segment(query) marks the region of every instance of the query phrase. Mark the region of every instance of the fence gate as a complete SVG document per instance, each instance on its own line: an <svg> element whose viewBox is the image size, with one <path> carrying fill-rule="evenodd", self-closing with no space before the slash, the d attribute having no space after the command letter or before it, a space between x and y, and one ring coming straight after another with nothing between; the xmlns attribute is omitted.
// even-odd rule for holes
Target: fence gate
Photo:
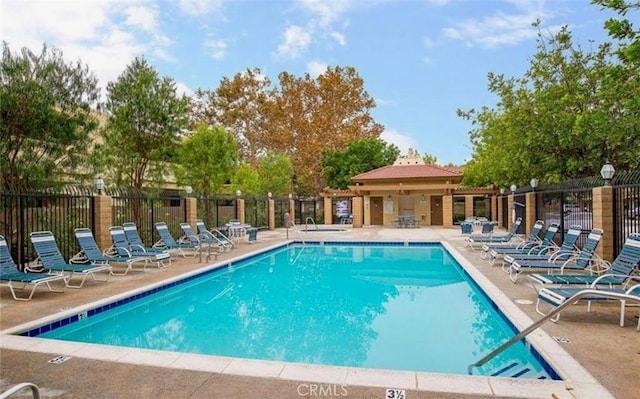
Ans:
<svg viewBox="0 0 640 399"><path fill-rule="evenodd" d="M614 257L617 256L622 247L627 236L632 233L640 233L640 171L621 173L613 178L612 184L613 188L614 235Z"/></svg>

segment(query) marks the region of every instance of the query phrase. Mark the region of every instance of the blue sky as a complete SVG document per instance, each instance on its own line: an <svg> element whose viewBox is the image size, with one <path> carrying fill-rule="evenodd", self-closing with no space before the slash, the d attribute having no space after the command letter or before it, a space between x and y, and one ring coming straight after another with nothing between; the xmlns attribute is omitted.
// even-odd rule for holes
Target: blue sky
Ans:
<svg viewBox="0 0 640 399"><path fill-rule="evenodd" d="M305 72L317 77L327 66L353 66L364 80L365 89L378 103L371 115L386 128L382 138L399 146L404 154L410 148L435 155L440 163L462 164L472 156L468 135L472 125L456 116L456 110L493 106L497 99L487 90L487 72L522 77L535 51L537 31L530 24L540 18L542 31L554 32L564 25L569 25L576 43L586 47L608 40L602 24L612 13L590 4L587 0L276 0L160 0L74 0L2 0L0 36L14 51L26 46L38 53L44 42L63 51L66 61L82 60L97 74L101 87L116 79L135 56L143 56L163 75L174 78L181 92L189 94L198 89L215 89L223 76L230 77L248 68L257 67L274 82L283 70L301 77Z"/></svg>

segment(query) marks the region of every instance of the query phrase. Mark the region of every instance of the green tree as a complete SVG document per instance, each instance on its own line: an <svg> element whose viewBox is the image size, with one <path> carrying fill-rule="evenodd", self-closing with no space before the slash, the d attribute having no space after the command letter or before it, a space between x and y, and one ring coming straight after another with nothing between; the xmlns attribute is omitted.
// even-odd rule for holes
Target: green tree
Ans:
<svg viewBox="0 0 640 399"><path fill-rule="evenodd" d="M160 78L156 70L143 59L135 58L115 82L110 82L107 86L108 95L105 108L108 113L108 118L104 133L104 143L99 149L102 167L108 172L115 183L119 185L127 185L139 191L149 181L159 184L166 180L175 151L180 141L180 134L186 126L186 98L179 98L176 93L176 87L174 81L168 77Z"/></svg>
<svg viewBox="0 0 640 399"><path fill-rule="evenodd" d="M425 153L422 157L426 165L427 164L433 165L437 164L437 158L435 155L427 153Z"/></svg>
<svg viewBox="0 0 640 399"><path fill-rule="evenodd" d="M239 189L245 194L262 196L270 192L275 195L283 195L291 192L291 182L293 171L292 161L285 155L281 154L268 153L259 157L257 168L245 163L239 167L233 180L233 189Z"/></svg>
<svg viewBox="0 0 640 399"><path fill-rule="evenodd" d="M390 165L398 158L400 151L398 147L393 144L389 144L381 139L360 139L348 143L347 147L341 150L326 150L323 152L322 161L323 170L328 186L333 188L346 189L351 182L351 178L357 175L383 166Z"/></svg>
<svg viewBox="0 0 640 399"><path fill-rule="evenodd" d="M93 110L98 100L99 92L95 76L79 62L66 64L59 50L47 48L45 44L39 55L24 47L20 53L12 53L7 43L3 42L2 64L0 74L0 189L19 192L52 184L63 172L76 172L85 162L90 133L96 129L97 123Z"/></svg>
<svg viewBox="0 0 640 399"><path fill-rule="evenodd" d="M233 136L220 126L211 127L204 123L200 123L192 134L186 137L179 147L174 171L178 185L192 186L194 192L207 199L214 194L220 193L223 187L234 175L238 160L238 146Z"/></svg>
<svg viewBox="0 0 640 399"><path fill-rule="evenodd" d="M604 26L608 31L610 36L621 41L619 48L619 54L622 62L627 63L635 64L640 67L640 30L634 27L632 21L626 16L630 11L636 13L640 11L640 2L636 1L616 0L592 0L592 4L600 5L603 9L608 8L618 13L622 17L619 19L611 18L606 21Z"/></svg>

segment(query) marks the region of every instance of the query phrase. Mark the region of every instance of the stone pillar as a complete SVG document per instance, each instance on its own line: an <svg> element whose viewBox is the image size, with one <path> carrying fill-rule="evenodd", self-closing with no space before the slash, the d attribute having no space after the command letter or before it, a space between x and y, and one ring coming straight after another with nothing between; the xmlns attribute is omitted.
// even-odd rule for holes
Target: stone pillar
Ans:
<svg viewBox="0 0 640 399"><path fill-rule="evenodd" d="M275 228L275 201L269 197L268 202L268 229L270 230L274 230Z"/></svg>
<svg viewBox="0 0 640 399"><path fill-rule="evenodd" d="M294 199L290 199L289 202L289 209L291 224L294 224L295 222L295 201Z"/></svg>
<svg viewBox="0 0 640 399"><path fill-rule="evenodd" d="M465 195L465 218L473 217L474 216L473 207L473 196L471 195Z"/></svg>
<svg viewBox="0 0 640 399"><path fill-rule="evenodd" d="M496 215L497 217L498 209L498 200L496 195L492 195L490 198L491 208L491 218L489 218L493 221L497 220Z"/></svg>
<svg viewBox="0 0 640 399"><path fill-rule="evenodd" d="M237 212L236 217L240 222L242 224L246 223L245 222L245 200L241 198L237 198L236 201L237 201L237 205L236 212Z"/></svg>
<svg viewBox="0 0 640 399"><path fill-rule="evenodd" d="M192 226L193 230L197 232L196 220L197 218L197 199L188 197L189 198L185 198L186 218L185 222Z"/></svg>
<svg viewBox="0 0 640 399"><path fill-rule="evenodd" d="M502 197L496 197L497 207L497 218L494 220L497 220L499 228L503 226L505 221L503 221L503 202Z"/></svg>
<svg viewBox="0 0 640 399"><path fill-rule="evenodd" d="M98 195L93 197L94 205L93 211L94 213L94 236L98 245L102 251L112 246L112 240L108 229L113 225L112 211L112 197L105 195Z"/></svg>
<svg viewBox="0 0 640 399"><path fill-rule="evenodd" d="M333 224L332 203L332 198L327 196L325 197L324 198L323 204L324 214L324 224Z"/></svg>
<svg viewBox="0 0 640 399"><path fill-rule="evenodd" d="M526 235L528 236L531 232L535 223L536 219L536 196L535 192L529 192L525 194L525 206L526 222L527 222L526 229Z"/></svg>
<svg viewBox="0 0 640 399"><path fill-rule="evenodd" d="M352 206L353 224L353 228L363 228L363 197L352 197Z"/></svg>
<svg viewBox="0 0 640 399"><path fill-rule="evenodd" d="M453 227L453 196L450 194L444 194L442 201L443 225L444 228ZM466 199L465 202L466 205Z"/></svg>
<svg viewBox="0 0 640 399"><path fill-rule="evenodd" d="M604 259L608 261L613 261L614 247L614 220L613 189L611 186L593 187L593 227L598 228L603 230L603 235L600 243L597 249L596 253Z"/></svg>

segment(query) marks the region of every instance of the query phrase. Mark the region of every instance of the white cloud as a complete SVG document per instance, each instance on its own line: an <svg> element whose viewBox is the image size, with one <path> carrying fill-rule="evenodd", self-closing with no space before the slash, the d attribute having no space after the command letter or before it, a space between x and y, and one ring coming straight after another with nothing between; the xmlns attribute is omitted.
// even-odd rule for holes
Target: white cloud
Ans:
<svg viewBox="0 0 640 399"><path fill-rule="evenodd" d="M184 83L182 82L176 81L176 92L178 96L187 95L185 96L191 97L194 95L194 91L190 88Z"/></svg>
<svg viewBox="0 0 640 399"><path fill-rule="evenodd" d="M345 36L338 32L334 31L330 33L330 35L339 45L344 46L345 46L346 42Z"/></svg>
<svg viewBox="0 0 640 399"><path fill-rule="evenodd" d="M154 7L136 6L126 7L124 13L126 17L125 23L130 26L152 33L156 32L158 14L158 10Z"/></svg>
<svg viewBox="0 0 640 399"><path fill-rule="evenodd" d="M311 42L311 34L306 27L295 25L291 25L286 30L284 34L284 42L278 46L277 54L284 57L293 58L297 57L306 50Z"/></svg>
<svg viewBox="0 0 640 399"><path fill-rule="evenodd" d="M327 70L328 65L317 61L313 61L308 63L307 62L306 69L307 71L311 77L315 79L316 78Z"/></svg>
<svg viewBox="0 0 640 399"><path fill-rule="evenodd" d="M381 134L380 138L384 140L390 144L395 144L400 150L402 154L407 154L409 148L416 148L415 141L412 137L401 133L395 130L386 130Z"/></svg>
<svg viewBox="0 0 640 399"><path fill-rule="evenodd" d="M341 17L345 13L349 10L354 2L349 0L300 0L300 4L306 9L314 15L315 22L320 26L325 27L329 26Z"/></svg>
<svg viewBox="0 0 640 399"><path fill-rule="evenodd" d="M228 45L224 40L218 39L211 39L204 42L204 47L208 50L211 57L218 60L224 58L225 54Z"/></svg>
<svg viewBox="0 0 640 399"><path fill-rule="evenodd" d="M531 25L535 20L543 18L549 14L544 9L542 1L511 0L507 2L517 9L515 13L507 13L503 11L499 11L490 16L486 16L480 19L468 19L446 28L442 32L444 36L450 39L462 41L471 46L492 47L507 45L513 45L537 37L537 29Z"/></svg>
<svg viewBox="0 0 640 399"><path fill-rule="evenodd" d="M182 11L187 14L192 15L196 15L207 14L220 9L222 5L223 1L221 0L180 0L179 5Z"/></svg>

